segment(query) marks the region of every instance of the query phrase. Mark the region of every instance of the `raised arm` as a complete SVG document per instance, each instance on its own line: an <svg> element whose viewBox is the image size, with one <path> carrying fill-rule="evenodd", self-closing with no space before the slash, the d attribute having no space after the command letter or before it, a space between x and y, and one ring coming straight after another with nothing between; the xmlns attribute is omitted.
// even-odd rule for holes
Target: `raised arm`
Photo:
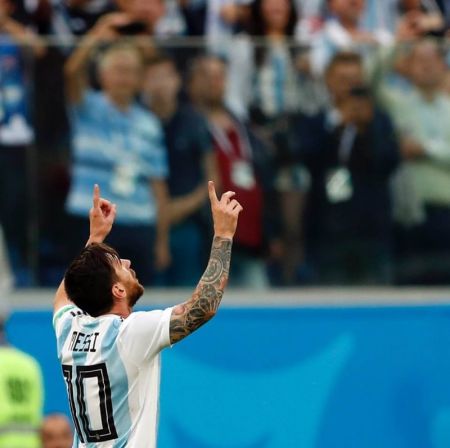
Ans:
<svg viewBox="0 0 450 448"><path fill-rule="evenodd" d="M116 205L100 197L100 189L98 185L95 184L93 194L93 204L89 213L90 225L90 234L86 246L93 243L102 243L104 240L110 232L116 215ZM67 296L64 285L64 279L60 285L56 293L54 301L54 312L55 312L62 307L71 303Z"/></svg>
<svg viewBox="0 0 450 448"><path fill-rule="evenodd" d="M123 13L111 13L100 18L91 30L81 41L64 66L65 86L66 94L67 98L72 104L76 104L82 101L84 92L88 84L87 79L87 67L90 55L94 48L101 42L110 42L118 38L120 35L117 30L117 28L128 23L131 19Z"/></svg>
<svg viewBox="0 0 450 448"><path fill-rule="evenodd" d="M228 280L231 256L232 241L237 225L239 214L242 210L242 206L233 198L234 192L224 192L219 202L213 182L209 182L208 186L214 225L214 237L208 266L191 298L182 304L173 308L170 325L170 339L172 344L177 342L189 335L211 319L216 313L219 306Z"/></svg>
<svg viewBox="0 0 450 448"><path fill-rule="evenodd" d="M31 48L35 56L40 57L44 55L45 51L45 45L41 38L37 34L9 16L6 6L0 4L0 32L7 34L20 45Z"/></svg>

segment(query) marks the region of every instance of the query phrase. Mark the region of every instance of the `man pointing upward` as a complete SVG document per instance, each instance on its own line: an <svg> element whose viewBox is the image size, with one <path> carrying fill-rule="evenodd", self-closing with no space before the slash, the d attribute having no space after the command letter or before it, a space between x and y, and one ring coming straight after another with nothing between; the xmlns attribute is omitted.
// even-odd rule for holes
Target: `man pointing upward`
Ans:
<svg viewBox="0 0 450 448"><path fill-rule="evenodd" d="M160 353L162 349L183 339L212 318L219 307L229 275L232 241L242 207L233 197L234 192L226 192L218 199L213 182L209 182L208 186L214 225L214 237L208 266L190 299L172 308L147 312L133 312L133 308L145 290L137 279L130 260L121 259L117 252L103 242L111 230L116 214L115 205L100 197L99 186L94 186L93 205L90 211L90 235L86 246L69 267L55 297L53 322L57 339L57 350L67 387L69 402L75 428L74 447L93 448L125 447L130 448L154 448L156 444L160 365Z"/></svg>

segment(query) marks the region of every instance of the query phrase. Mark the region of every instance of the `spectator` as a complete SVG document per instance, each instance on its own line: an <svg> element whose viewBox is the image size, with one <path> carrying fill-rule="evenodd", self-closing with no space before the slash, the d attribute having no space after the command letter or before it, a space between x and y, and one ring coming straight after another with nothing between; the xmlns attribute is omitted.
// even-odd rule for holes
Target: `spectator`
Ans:
<svg viewBox="0 0 450 448"><path fill-rule="evenodd" d="M205 29L205 33L208 49L216 54L225 56L232 43L231 38L236 32L246 19L247 6L252 4L252 0L208 0L207 3Z"/></svg>
<svg viewBox="0 0 450 448"><path fill-rule="evenodd" d="M419 0L400 0L398 7L401 15L398 20L397 24L400 37L404 39L414 39L428 35L443 35L445 30L445 19L443 13L438 3L434 0L427 0L426 2Z"/></svg>
<svg viewBox="0 0 450 448"><path fill-rule="evenodd" d="M48 31L58 36L64 41L69 36L82 36L90 30L102 15L113 11L113 0L53 0L51 14L47 17L49 18Z"/></svg>
<svg viewBox="0 0 450 448"><path fill-rule="evenodd" d="M448 251L450 247L450 129L448 122L450 111L450 99L442 90L446 69L443 52L434 40L425 39L414 45L410 59L409 76L414 88L406 93L393 88L384 90L384 98L395 122L401 141L401 150L403 157L403 165L396 182L396 219L400 223L399 240L400 255L405 262L401 268L400 281L419 282L448 282ZM428 270L427 265L433 268Z"/></svg>
<svg viewBox="0 0 450 448"><path fill-rule="evenodd" d="M288 115L300 111L309 114L315 113L324 102L325 93L322 85L312 78L306 69L299 69L304 63L304 55L297 54L292 41L298 20L295 6L292 0L255 0L252 4L250 33L252 37L263 40L264 47L246 35L237 36L230 57L230 63L227 104L240 116L246 117L249 107L252 122L259 125L268 142L275 142L276 150L276 187L280 198L284 240L289 243L290 251L284 258L286 265L282 268L284 280L291 284L294 280L295 265L301 263L300 233L298 224L304 204L304 193L308 186L308 177L303 167L284 150L282 141L286 132Z"/></svg>
<svg viewBox="0 0 450 448"><path fill-rule="evenodd" d="M375 105L369 89L365 84L362 60L356 53L337 53L326 70L326 81L331 100L329 107L313 117L304 117L292 126L294 131L298 132L299 150L311 173L312 185L310 194L309 225L308 237L312 257L317 264L320 281L325 284L388 284L391 280L390 258L392 245L392 225L389 181L398 161L398 149L393 127L388 117Z"/></svg>
<svg viewBox="0 0 450 448"><path fill-rule="evenodd" d="M311 67L314 73L318 74L322 74L327 66L332 57L337 51L350 50L354 50L361 46L378 43L383 44L387 44L392 42L393 36L384 29L377 29L371 33L360 27L361 20L366 4L365 0L328 0L328 4L330 16L326 21L322 30L313 43L311 55Z"/></svg>
<svg viewBox="0 0 450 448"><path fill-rule="evenodd" d="M363 28L372 32L378 29L384 29L402 39L414 39L427 34L441 34L445 24L444 14L445 10L444 6L445 0L367 0L365 11L362 21Z"/></svg>
<svg viewBox="0 0 450 448"><path fill-rule="evenodd" d="M152 35L156 34L159 21L164 17L166 10L164 0L115 0L118 8L121 12L125 13L129 20L128 23L119 26L119 30L122 34L129 35L147 34Z"/></svg>
<svg viewBox="0 0 450 448"><path fill-rule="evenodd" d="M268 282L264 257L265 246L273 249L276 245L276 222L278 214L273 207L272 173L270 167L270 161L266 149L243 122L227 110L224 104L226 77L226 66L222 60L213 56L207 56L196 59L191 68L189 82L189 92L192 100L205 114L209 121L214 146L217 156L222 186L225 191L230 190L235 192L245 210L240 219L234 241L233 272L230 278L234 285L258 288L265 288Z"/></svg>
<svg viewBox="0 0 450 448"><path fill-rule="evenodd" d="M309 44L321 29L324 22L324 13L326 0L296 0L296 7L300 18L296 28L296 36L302 43Z"/></svg>
<svg viewBox="0 0 450 448"><path fill-rule="evenodd" d="M204 255L201 250L205 245L205 238L208 234L205 210L207 199L206 181L210 179L214 180L218 189L216 161L207 122L193 107L186 103L181 103L178 96L181 86L181 78L173 60L168 57L161 56L147 62L143 92L144 100L163 124L168 152L169 168L170 174L168 180L169 191L172 199L170 212L171 218L170 242L172 263L165 277L165 284L173 286L191 286L195 285L204 268ZM187 265L185 259L190 260Z"/></svg>
<svg viewBox="0 0 450 448"><path fill-rule="evenodd" d="M41 428L41 434L42 448L71 448L73 441L73 433L71 425L68 418L62 414L51 414L45 418Z"/></svg>
<svg viewBox="0 0 450 448"><path fill-rule="evenodd" d="M43 387L41 369L36 360L29 355L7 344L6 337L4 331L5 315L1 314L0 319L0 440L0 448L18 447L25 448L40 448L39 429L42 419L43 403ZM0 297L0 306L2 306L2 301L5 297Z"/></svg>
<svg viewBox="0 0 450 448"><path fill-rule="evenodd" d="M30 208L27 200L29 173L27 169L27 154L34 139L34 132L31 124L29 104L29 89L30 83L25 69L31 67L25 63L33 56L41 56L44 52L44 48L41 42L33 32L11 17L16 9L15 3L9 0L0 0L0 105L0 189L5 193L0 196L0 223L4 230L12 264L19 285L29 284L31 279L27 264L28 250L27 225L30 221L31 217L28 212Z"/></svg>
<svg viewBox="0 0 450 448"><path fill-rule="evenodd" d="M128 258L133 259L136 271L144 283L151 284L153 268L162 269L168 266L170 259L168 243L168 197L166 180L168 173L166 150L163 141L163 132L157 119L137 104L134 98L140 89L142 78L142 61L140 52L130 44L115 44L108 48L97 60L98 75L101 91L88 90L86 79L86 68L90 54L100 39L117 36L117 28L128 22L128 18L122 14L105 16L92 30L67 62L65 69L68 99L71 105L71 114L73 153L72 183L66 207L73 218L75 231L86 232L88 224L86 218L90 205L90 192L94 183L98 183L107 197L120 209L119 217L109 242Z"/></svg>
<svg viewBox="0 0 450 448"><path fill-rule="evenodd" d="M297 17L292 0L255 0L251 6L251 17L249 29L249 33L240 35L235 38L229 54L229 68L227 92L227 103L234 112L242 117L246 118L251 107L259 119L273 119L279 115L297 110L300 104L298 92L299 88L294 54L290 47L291 41L297 21ZM264 38L264 46L255 45L250 36Z"/></svg>

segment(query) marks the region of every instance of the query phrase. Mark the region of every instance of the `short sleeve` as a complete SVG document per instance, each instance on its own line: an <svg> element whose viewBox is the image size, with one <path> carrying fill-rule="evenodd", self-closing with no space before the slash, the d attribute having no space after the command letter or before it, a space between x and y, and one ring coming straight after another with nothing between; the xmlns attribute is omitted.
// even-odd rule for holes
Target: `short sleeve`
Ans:
<svg viewBox="0 0 450 448"><path fill-rule="evenodd" d="M123 356L131 360L134 364L139 365L149 360L159 353L161 350L170 345L170 320L172 312L172 308L168 308L164 310L158 310L147 312L134 312L127 318L121 328L118 340Z"/></svg>
<svg viewBox="0 0 450 448"><path fill-rule="evenodd" d="M71 305L66 305L62 307L54 313L53 318L53 325L57 338L61 332L65 322L68 320L72 320L81 310L74 305L70 304Z"/></svg>

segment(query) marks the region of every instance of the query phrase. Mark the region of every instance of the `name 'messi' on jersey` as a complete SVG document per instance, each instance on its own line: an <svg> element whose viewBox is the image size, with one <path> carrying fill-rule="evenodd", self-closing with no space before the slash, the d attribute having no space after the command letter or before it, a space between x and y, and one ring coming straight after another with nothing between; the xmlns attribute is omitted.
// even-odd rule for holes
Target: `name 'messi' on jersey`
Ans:
<svg viewBox="0 0 450 448"><path fill-rule="evenodd" d="M62 308L55 313L53 320L57 341L57 351L66 385L70 408L76 431L73 447L94 448L139 447L144 446L150 448L156 447L156 431L159 402L160 360L160 351L170 345L170 324L171 308L146 312L134 312L126 319L110 314L95 318L88 315L72 304Z"/></svg>

